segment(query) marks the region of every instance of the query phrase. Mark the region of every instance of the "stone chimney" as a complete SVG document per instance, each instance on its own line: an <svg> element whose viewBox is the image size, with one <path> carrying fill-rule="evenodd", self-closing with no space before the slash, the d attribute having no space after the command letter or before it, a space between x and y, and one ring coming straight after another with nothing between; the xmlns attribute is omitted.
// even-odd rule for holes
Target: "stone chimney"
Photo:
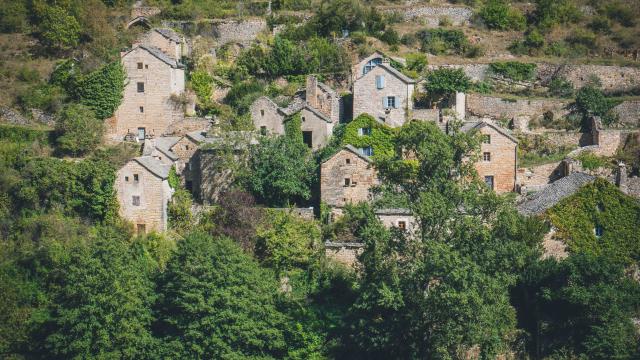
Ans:
<svg viewBox="0 0 640 360"><path fill-rule="evenodd" d="M312 75L308 75L306 78L306 100L309 105L314 108L318 109L318 81L316 77Z"/></svg>
<svg viewBox="0 0 640 360"><path fill-rule="evenodd" d="M627 171L626 166L623 162L619 162L618 165L618 172L616 178L616 184L620 190L621 191L626 194L628 192L627 179Z"/></svg>

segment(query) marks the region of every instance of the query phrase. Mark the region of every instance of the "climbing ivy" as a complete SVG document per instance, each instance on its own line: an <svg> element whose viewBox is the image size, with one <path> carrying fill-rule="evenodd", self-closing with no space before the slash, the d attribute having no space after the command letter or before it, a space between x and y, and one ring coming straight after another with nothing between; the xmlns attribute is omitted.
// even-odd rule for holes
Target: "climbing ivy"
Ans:
<svg viewBox="0 0 640 360"><path fill-rule="evenodd" d="M342 142L343 146L348 144L358 148L362 148L371 146L373 150L373 157L379 159L393 156L394 152L393 140L396 132L391 128L377 121L370 114L362 114L346 125ZM371 135L359 135L359 128L371 128Z"/></svg>
<svg viewBox="0 0 640 360"><path fill-rule="evenodd" d="M77 88L75 89L77 97L79 98L81 103L91 108L99 119L105 119L111 117L122 101L125 81L126 77L124 67L118 62L113 62L98 69L82 77L78 82Z"/></svg>
<svg viewBox="0 0 640 360"><path fill-rule="evenodd" d="M596 181L585 186L572 196L564 199L548 211L547 215L551 222L558 230L558 236L567 243L570 251L607 256L617 260L628 261L640 261L640 238L637 230L640 226L640 205L633 199L625 195L614 186L604 179L597 179ZM595 228L599 226L602 230L602 236L596 236Z"/></svg>
<svg viewBox="0 0 640 360"><path fill-rule="evenodd" d="M180 180L175 168L175 166L172 166L169 173L168 178L168 183L171 188L175 190L179 189L180 184Z"/></svg>
<svg viewBox="0 0 640 360"><path fill-rule="evenodd" d="M284 125L285 129L285 135L288 137L301 143L303 142L301 126L301 113L299 112L287 118Z"/></svg>

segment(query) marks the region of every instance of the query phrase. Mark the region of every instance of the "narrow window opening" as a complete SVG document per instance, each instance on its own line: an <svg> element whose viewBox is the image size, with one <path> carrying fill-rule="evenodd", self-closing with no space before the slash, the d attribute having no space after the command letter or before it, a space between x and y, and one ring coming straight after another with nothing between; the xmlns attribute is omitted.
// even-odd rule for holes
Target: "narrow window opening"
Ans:
<svg viewBox="0 0 640 360"><path fill-rule="evenodd" d="M137 233L146 233L146 225L144 224L137 224Z"/></svg>
<svg viewBox="0 0 640 360"><path fill-rule="evenodd" d="M487 186L492 190L494 189L494 177L492 176L485 176L484 179Z"/></svg>
<svg viewBox="0 0 640 360"><path fill-rule="evenodd" d="M487 144L491 144L491 135L483 135L482 143Z"/></svg>
<svg viewBox="0 0 640 360"><path fill-rule="evenodd" d="M137 68L139 69L143 69L143 64L142 62L138 62L137 64Z"/></svg>
<svg viewBox="0 0 640 360"><path fill-rule="evenodd" d="M264 116L264 110L260 110L260 113L263 118Z"/></svg>
<svg viewBox="0 0 640 360"><path fill-rule="evenodd" d="M140 113L144 113L144 108L145 107L141 106L139 108Z"/></svg>
<svg viewBox="0 0 640 360"><path fill-rule="evenodd" d="M144 91L144 82L138 82L137 85L137 92L140 93L144 93L145 89Z"/></svg>
<svg viewBox="0 0 640 360"><path fill-rule="evenodd" d="M348 158L345 160L346 164L350 164L350 158Z"/></svg>
<svg viewBox="0 0 640 360"><path fill-rule="evenodd" d="M350 186L351 184L351 179L349 178L344 178L344 186Z"/></svg>
<svg viewBox="0 0 640 360"><path fill-rule="evenodd" d="M265 135L267 134L267 130L266 126L261 126L260 129L260 134L264 136Z"/></svg>
<svg viewBox="0 0 640 360"><path fill-rule="evenodd" d="M486 162L490 162L491 160L491 156L490 152L484 152L483 155L483 160Z"/></svg>
<svg viewBox="0 0 640 360"><path fill-rule="evenodd" d="M303 141L308 147L312 148L312 131L303 131L302 133L303 137Z"/></svg>
<svg viewBox="0 0 640 360"><path fill-rule="evenodd" d="M135 206L140 206L140 197L138 196L132 196L132 205Z"/></svg>
<svg viewBox="0 0 640 360"><path fill-rule="evenodd" d="M139 180L139 176L138 174L134 174L133 177L135 182L138 182Z"/></svg>
<svg viewBox="0 0 640 360"><path fill-rule="evenodd" d="M404 221L398 221L397 225L398 229L403 230L403 231L406 230L406 222Z"/></svg>

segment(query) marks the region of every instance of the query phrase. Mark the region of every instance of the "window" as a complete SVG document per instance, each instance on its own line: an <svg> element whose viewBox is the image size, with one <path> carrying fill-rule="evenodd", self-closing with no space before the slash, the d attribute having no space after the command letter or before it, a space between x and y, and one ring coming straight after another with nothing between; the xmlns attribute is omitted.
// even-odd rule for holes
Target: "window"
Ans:
<svg viewBox="0 0 640 360"><path fill-rule="evenodd" d="M189 145L186 145L184 146L185 150L189 150Z"/></svg>
<svg viewBox="0 0 640 360"><path fill-rule="evenodd" d="M260 126L260 134L264 136L265 135L267 134L267 130L266 126Z"/></svg>
<svg viewBox="0 0 640 360"><path fill-rule="evenodd" d="M346 164L350 164L350 158L348 158L345 160Z"/></svg>
<svg viewBox="0 0 640 360"><path fill-rule="evenodd" d="M359 128L358 131L359 135L362 136L370 136L371 134L371 128Z"/></svg>
<svg viewBox="0 0 640 360"><path fill-rule="evenodd" d="M482 143L487 144L491 144L491 135L486 134L482 136Z"/></svg>
<svg viewBox="0 0 640 360"><path fill-rule="evenodd" d="M490 162L491 160L491 153L489 152L484 152L483 155L483 160L486 162Z"/></svg>
<svg viewBox="0 0 640 360"><path fill-rule="evenodd" d="M149 67L148 63L146 66L145 64L145 69L148 69Z"/></svg>
<svg viewBox="0 0 640 360"><path fill-rule="evenodd" d="M363 68L363 74L366 74L378 65L382 63L382 58L377 58L370 60Z"/></svg>
<svg viewBox="0 0 640 360"><path fill-rule="evenodd" d="M146 233L146 225L144 224L137 224L137 227L136 228L138 233Z"/></svg>
<svg viewBox="0 0 640 360"><path fill-rule="evenodd" d="M494 189L494 177L492 176L485 176L484 179L485 182L488 187L492 190Z"/></svg>
<svg viewBox="0 0 640 360"><path fill-rule="evenodd" d="M127 176L125 176L125 182L128 182L129 181L129 177Z"/></svg>
<svg viewBox="0 0 640 360"><path fill-rule="evenodd" d="M138 174L134 174L133 177L135 182L138 182L139 180L139 176Z"/></svg>
<svg viewBox="0 0 640 360"><path fill-rule="evenodd" d="M371 146L367 146L369 147L361 148L360 151L363 155L369 156L373 156L373 150Z"/></svg>
<svg viewBox="0 0 640 360"><path fill-rule="evenodd" d="M140 197L138 196L132 196L132 205L135 206L140 206Z"/></svg>
<svg viewBox="0 0 640 360"><path fill-rule="evenodd" d="M306 119L303 115L301 118L302 123L303 122L307 121L306 120Z"/></svg>
<svg viewBox="0 0 640 360"><path fill-rule="evenodd" d="M396 98L393 96L383 97L383 104L386 109L392 108L396 108Z"/></svg>
<svg viewBox="0 0 640 360"><path fill-rule="evenodd" d="M263 118L264 116L264 110L260 110L260 113Z"/></svg>
<svg viewBox="0 0 640 360"><path fill-rule="evenodd" d="M599 238L603 236L604 230L602 226L600 225L596 225L594 229L594 232L595 236Z"/></svg>
<svg viewBox="0 0 640 360"><path fill-rule="evenodd" d="M146 133L146 129L144 127L140 127L139 129L138 127L138 139L140 140L144 140L145 138Z"/></svg>
<svg viewBox="0 0 640 360"><path fill-rule="evenodd" d="M351 179L349 178L344 178L344 186L346 187L351 185Z"/></svg>
<svg viewBox="0 0 640 360"><path fill-rule="evenodd" d="M139 107L139 112L142 113L144 112L144 107L142 106Z"/></svg>
<svg viewBox="0 0 640 360"><path fill-rule="evenodd" d="M385 79L383 75L377 75L376 78L376 88L379 89L383 89L385 86Z"/></svg>
<svg viewBox="0 0 640 360"><path fill-rule="evenodd" d="M398 221L397 225L398 229L402 230L402 231L406 230L406 221Z"/></svg>
<svg viewBox="0 0 640 360"><path fill-rule="evenodd" d="M138 82L137 85L137 92L140 93L144 93L144 82Z"/></svg>
<svg viewBox="0 0 640 360"><path fill-rule="evenodd" d="M302 131L303 138L303 142L309 147L312 148L312 131Z"/></svg>
<svg viewBox="0 0 640 360"><path fill-rule="evenodd" d="M137 69L143 69L143 64L142 62L138 62L137 65Z"/></svg>

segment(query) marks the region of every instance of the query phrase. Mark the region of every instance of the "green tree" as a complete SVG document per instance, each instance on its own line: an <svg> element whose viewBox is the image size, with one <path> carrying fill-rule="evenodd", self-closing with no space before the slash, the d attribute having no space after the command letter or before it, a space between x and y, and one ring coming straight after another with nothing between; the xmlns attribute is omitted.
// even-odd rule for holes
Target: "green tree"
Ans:
<svg viewBox="0 0 640 360"><path fill-rule="evenodd" d="M381 358L387 356L402 358L452 358L478 345L482 357L492 357L508 348L509 337L515 329L515 311L510 304L509 290L526 264L539 256L539 245L545 230L543 224L536 220L526 220L517 214L512 203L497 196L478 182L469 156L478 146L477 137L454 131L452 135L444 134L434 123L410 122L401 128L396 138L396 156L375 162L383 183L408 197L410 208L417 222L417 232L411 237L406 232L385 230L370 211L357 234L364 242L365 247L361 257L361 291L351 312L354 316L351 337L363 358Z"/></svg>
<svg viewBox="0 0 640 360"><path fill-rule="evenodd" d="M286 136L271 138L267 137L260 139L259 144L252 148L248 166L248 173L246 177L246 187L262 202L270 206L284 206L292 204L301 204L311 198L311 188L316 180L317 165L314 160L310 149L302 142Z"/></svg>
<svg viewBox="0 0 640 360"><path fill-rule="evenodd" d="M284 333L287 318L277 310L275 301L277 286L272 274L262 268L229 239L223 238L215 239L200 233L192 233L179 243L175 255L169 262L162 278L159 291L161 296L159 329L166 343L166 356L172 358L283 358L287 351Z"/></svg>
<svg viewBox="0 0 640 360"><path fill-rule="evenodd" d="M46 335L45 346L51 357L68 358L93 358L97 357L134 359L151 357L155 342L150 332L150 326L153 319L151 308L154 299L153 284L150 278L146 260L135 254L124 239L113 229L104 229L96 243L86 246L76 246L69 255L69 261L60 274L59 285L53 293L50 315L50 320L43 325Z"/></svg>
<svg viewBox="0 0 640 360"><path fill-rule="evenodd" d="M213 79L211 75L205 70L197 70L193 72L192 71L190 80L191 82L191 86L196 94L200 103L206 104L210 101L212 93L213 87Z"/></svg>
<svg viewBox="0 0 640 360"><path fill-rule="evenodd" d="M576 108L580 113L585 121L592 116L596 116L601 117L605 125L609 125L616 121L616 116L609 112L618 103L611 99L607 98L601 89L592 85L588 85L581 88L576 94L576 99L575 104Z"/></svg>
<svg viewBox="0 0 640 360"><path fill-rule="evenodd" d="M169 221L169 227L182 234L188 232L193 227L194 223L193 215L191 212L193 201L191 193L184 189L178 188L173 195L171 200L168 205L167 209L167 213Z"/></svg>
<svg viewBox="0 0 640 360"><path fill-rule="evenodd" d="M40 36L43 43L47 46L57 50L68 50L78 45L80 37L81 28L76 18L68 13L64 8L57 6L48 6L42 16L42 20L39 25Z"/></svg>
<svg viewBox="0 0 640 360"><path fill-rule="evenodd" d="M300 48L289 40L280 37L276 37L273 47L265 64L265 70L267 74L273 77L284 75L296 75L305 73L307 64L304 63L304 55Z"/></svg>
<svg viewBox="0 0 640 360"><path fill-rule="evenodd" d="M122 101L124 88L126 77L125 70L118 60L117 61L106 65L80 78L75 89L75 95L79 98L80 102L93 110L99 119L105 119L111 117Z"/></svg>
<svg viewBox="0 0 640 360"><path fill-rule="evenodd" d="M485 24L489 29L506 30L523 30L526 24L525 18L520 11L514 8L504 0L488 0L481 9L479 14Z"/></svg>
<svg viewBox="0 0 640 360"><path fill-rule="evenodd" d="M442 68L428 72L426 76L426 80L425 89L432 101L440 101L456 92L466 92L471 87L471 83L470 79L461 68Z"/></svg>
<svg viewBox="0 0 640 360"><path fill-rule="evenodd" d="M296 268L306 268L318 252L320 241L320 231L318 225L311 220L302 219L291 213L285 210L269 210L266 214L264 222L257 228L256 253L261 260L281 273Z"/></svg>
<svg viewBox="0 0 640 360"><path fill-rule="evenodd" d="M93 150L100 144L104 131L102 120L97 119L93 111L89 108L83 105L72 104L68 106L60 113L56 122L56 130L59 134L57 141L58 148L64 152L76 155L84 154Z"/></svg>

